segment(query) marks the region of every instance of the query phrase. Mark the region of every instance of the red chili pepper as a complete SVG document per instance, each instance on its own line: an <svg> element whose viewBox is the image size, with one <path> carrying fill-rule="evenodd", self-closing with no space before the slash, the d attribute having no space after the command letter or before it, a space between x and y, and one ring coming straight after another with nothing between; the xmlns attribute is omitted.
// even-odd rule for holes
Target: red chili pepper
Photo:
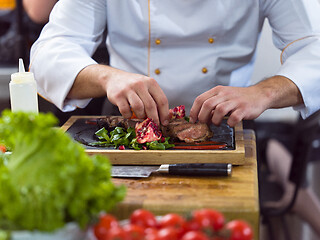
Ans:
<svg viewBox="0 0 320 240"><path fill-rule="evenodd" d="M222 149L226 147L228 145L224 144L219 144L221 145L181 145L173 147L173 149L178 149L195 150L209 150Z"/></svg>
<svg viewBox="0 0 320 240"><path fill-rule="evenodd" d="M85 121L85 124L93 125L97 125L97 120L95 119L89 119Z"/></svg>
<svg viewBox="0 0 320 240"><path fill-rule="evenodd" d="M225 145L225 143L214 141L205 141L203 142L194 142L190 143L182 142L176 142L173 144L177 145L181 145L185 146L190 145L190 146L197 145Z"/></svg>

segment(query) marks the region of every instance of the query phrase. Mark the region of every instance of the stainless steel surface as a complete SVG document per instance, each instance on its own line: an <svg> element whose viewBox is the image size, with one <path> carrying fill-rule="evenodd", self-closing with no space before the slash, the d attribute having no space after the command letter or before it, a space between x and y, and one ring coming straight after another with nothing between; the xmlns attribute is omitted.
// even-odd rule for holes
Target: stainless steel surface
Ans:
<svg viewBox="0 0 320 240"><path fill-rule="evenodd" d="M232 164L228 164L227 167L227 175L230 176L231 176L232 172Z"/></svg>
<svg viewBox="0 0 320 240"><path fill-rule="evenodd" d="M168 173L169 169L169 164L162 164L158 170L157 171L157 172L162 173Z"/></svg>
<svg viewBox="0 0 320 240"><path fill-rule="evenodd" d="M151 174L153 172L157 170L158 170L159 166L136 166L130 165L132 166L117 165L113 165L111 171L111 176L114 177L126 177L130 178L130 177L134 178L145 177L149 177Z"/></svg>

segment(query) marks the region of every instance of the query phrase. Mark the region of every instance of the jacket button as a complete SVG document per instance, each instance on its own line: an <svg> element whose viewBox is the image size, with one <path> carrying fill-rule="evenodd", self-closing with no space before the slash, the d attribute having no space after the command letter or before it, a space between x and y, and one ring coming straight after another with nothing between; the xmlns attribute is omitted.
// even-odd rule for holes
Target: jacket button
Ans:
<svg viewBox="0 0 320 240"><path fill-rule="evenodd" d="M161 40L160 39L156 39L155 42L157 45L161 44Z"/></svg>
<svg viewBox="0 0 320 240"><path fill-rule="evenodd" d="M207 68L203 67L205 68L202 68L202 71L204 74L208 72Z"/></svg>
<svg viewBox="0 0 320 240"><path fill-rule="evenodd" d="M209 38L208 41L210 44L214 43L214 39L213 38Z"/></svg>
<svg viewBox="0 0 320 240"><path fill-rule="evenodd" d="M161 69L155 69L154 73L155 71L155 74L159 75L161 73L160 70Z"/></svg>

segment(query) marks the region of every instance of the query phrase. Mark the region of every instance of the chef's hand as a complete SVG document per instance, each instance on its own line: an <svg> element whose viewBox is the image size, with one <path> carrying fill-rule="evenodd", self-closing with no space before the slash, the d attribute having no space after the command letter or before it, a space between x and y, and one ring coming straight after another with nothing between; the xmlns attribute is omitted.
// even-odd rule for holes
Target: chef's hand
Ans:
<svg viewBox="0 0 320 240"><path fill-rule="evenodd" d="M169 118L169 108L167 98L155 79L143 75L130 73L108 66L100 64L94 64L86 67L80 71L75 80L72 87L69 92L67 97L71 99L82 99L100 97L107 95L109 101L118 107L121 114L126 118L130 118L133 110L138 118L143 118L148 117L153 119L159 125L160 119L163 125L167 125Z"/></svg>
<svg viewBox="0 0 320 240"><path fill-rule="evenodd" d="M217 86L202 94L196 98L190 112L190 118L192 122L199 120L200 122L207 123L211 122L216 125L220 125L221 121L226 115L230 114L228 121L228 125L232 127L236 125L239 122L244 119L253 119L259 116L267 107L259 97L257 92L253 89L249 87L245 88L225 86Z"/></svg>
<svg viewBox="0 0 320 240"><path fill-rule="evenodd" d="M249 87L240 88L242 87L218 86L213 88L197 97L190 111L190 121L194 122L198 120L205 123L211 122L216 125L219 125L225 116L229 115L227 123L232 127L233 127L242 120L255 119L268 108L278 108L302 104L303 102L300 92L295 84L289 79L282 76L275 76Z"/></svg>
<svg viewBox="0 0 320 240"><path fill-rule="evenodd" d="M159 125L159 117L163 125L167 125L169 116L169 107L167 98L155 79L143 75L130 73L119 70L118 69L113 75L113 77L109 78L106 85L107 96L110 102L118 106L120 113L126 118L130 118L133 110L138 119L148 117L154 120Z"/></svg>

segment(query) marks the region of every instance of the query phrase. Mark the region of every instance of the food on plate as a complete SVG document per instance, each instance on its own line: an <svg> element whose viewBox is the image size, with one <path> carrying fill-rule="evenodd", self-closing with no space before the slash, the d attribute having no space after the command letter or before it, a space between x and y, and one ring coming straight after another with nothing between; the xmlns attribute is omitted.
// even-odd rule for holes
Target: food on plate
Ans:
<svg viewBox="0 0 320 240"><path fill-rule="evenodd" d="M183 141L188 143L197 142L202 142L207 140L211 138L213 135L212 131L210 129L207 124L196 122L198 123L191 123L186 120L184 118L180 119L174 119L170 120L168 125L166 126L161 126L161 130L163 134L165 137L169 137L174 140L178 140Z"/></svg>
<svg viewBox="0 0 320 240"><path fill-rule="evenodd" d="M19 112L13 113L6 109L0 119L0 135L6 146L13 152L9 155L0 153L0 229L9 230L30 230L51 231L63 227L66 223L75 222L82 227L86 226L102 211L110 211L114 205L125 197L125 186L114 186L111 180L111 165L106 157L100 155L92 156L87 155L84 148L60 129L55 127L58 121L52 114L39 114Z"/></svg>
<svg viewBox="0 0 320 240"><path fill-rule="evenodd" d="M195 210L187 217L185 217L176 213L169 213L163 216L157 217L151 212L145 209L138 209L132 212L128 220L124 221L118 221L110 214L101 214L99 222L93 227L97 240L113 239L142 240L149 240L153 239L166 240L207 240L211 239L224 240L253 240L253 229L248 223L242 220L234 220L227 222L221 212L211 209L201 209Z"/></svg>
<svg viewBox="0 0 320 240"><path fill-rule="evenodd" d="M142 143L138 143L138 139L136 136L136 132L134 128L130 127L128 129L121 127L116 127L110 132L104 128L99 129L95 134L99 141L89 143L89 146L112 147L120 149L118 150L123 150L127 147L132 149L139 150L143 149L144 150L148 149L157 150L164 150L175 146L167 141L170 139L161 137L158 141L151 138L147 139L150 136L147 134L145 134L145 140L152 141L150 142L146 141Z"/></svg>
<svg viewBox="0 0 320 240"><path fill-rule="evenodd" d="M174 149L180 149L197 150L213 150L222 149L226 149L227 145L227 144L219 142L210 143L214 141L205 141L207 142L203 142L193 143L191 146L191 143L175 143Z"/></svg>
<svg viewBox="0 0 320 240"><path fill-rule="evenodd" d="M185 107L184 105L180 105L180 106L175 107L169 110L169 114L171 115L171 119L181 119L185 117Z"/></svg>
<svg viewBox="0 0 320 240"><path fill-rule="evenodd" d="M207 140L213 136L211 129L209 128L207 124L196 122L198 123L190 123L188 118L185 114L185 105L181 105L169 110L171 117L168 126L161 126L161 131L165 137L169 137L174 140L178 140L183 141L189 143L198 142L202 142Z"/></svg>
<svg viewBox="0 0 320 240"><path fill-rule="evenodd" d="M141 123L143 120L144 119L127 119L121 116L105 116L107 117L99 118L97 120L97 124L99 128L104 128L108 131L112 131L113 130L117 127L121 127L126 129L131 128L135 128L135 127L137 123Z"/></svg>
<svg viewBox="0 0 320 240"><path fill-rule="evenodd" d="M143 144L143 143L157 141L161 139L162 135L161 131L158 128L158 126L152 119L148 118L143 121L144 122L138 123L136 124L135 128L136 138L138 143Z"/></svg>
<svg viewBox="0 0 320 240"><path fill-rule="evenodd" d="M103 131L106 136L106 132L114 131L117 128L122 128L124 132L126 130L131 133L133 128L135 128L135 135L134 145L136 145L135 149L139 149L136 143L141 144L154 142L163 143L167 138L171 141L180 141L190 143L204 142L211 138L213 134L207 124L201 123L190 123L185 115L185 107L181 105L169 110L170 112L171 118L167 126L159 126L151 119L127 119L121 116L107 116L103 118L98 118L97 123L101 129L97 132L98 139L105 141L105 146L111 146L112 141L108 141L108 137L104 138L101 134L100 130L104 129ZM168 149L169 145L164 148L151 148L152 149ZM132 147L132 144L124 144L121 145ZM99 146L99 143L92 143L96 146ZM116 148L121 144L115 144ZM143 146L147 149L151 149L149 147Z"/></svg>
<svg viewBox="0 0 320 240"><path fill-rule="evenodd" d="M124 145L120 145L118 149L121 150L125 150L125 146Z"/></svg>

